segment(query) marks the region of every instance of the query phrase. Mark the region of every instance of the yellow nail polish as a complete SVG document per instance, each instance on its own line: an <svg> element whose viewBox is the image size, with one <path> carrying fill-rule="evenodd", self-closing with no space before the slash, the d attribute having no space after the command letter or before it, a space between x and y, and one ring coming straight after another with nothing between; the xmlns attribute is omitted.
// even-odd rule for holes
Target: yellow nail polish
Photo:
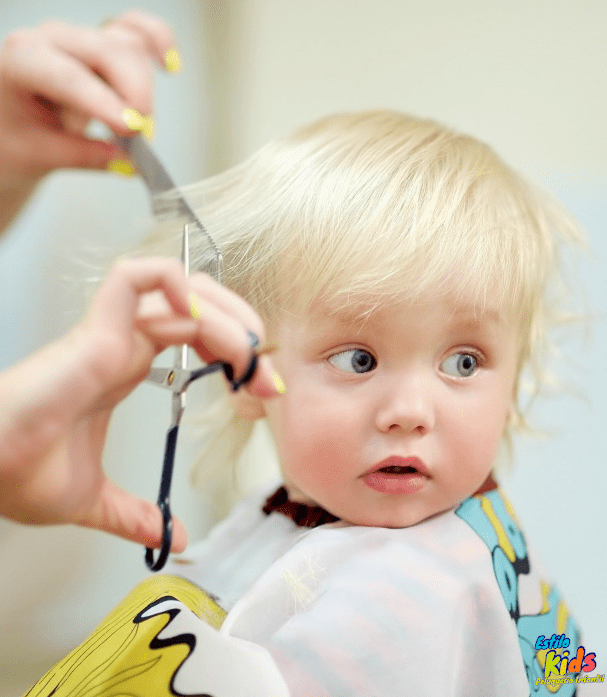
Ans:
<svg viewBox="0 0 607 697"><path fill-rule="evenodd" d="M122 119L125 124L132 130L136 131L141 130L142 125L144 121L145 117L136 110L131 108L126 108L122 113Z"/></svg>
<svg viewBox="0 0 607 697"><path fill-rule="evenodd" d="M126 108L122 113L122 121L132 130L142 132L144 136L150 140L153 135L153 121L152 117L144 116L134 109L130 108Z"/></svg>
<svg viewBox="0 0 607 697"><path fill-rule="evenodd" d="M273 375L273 379L274 385L279 395L284 395L286 392L286 387L284 382L278 373L274 371Z"/></svg>
<svg viewBox="0 0 607 697"><path fill-rule="evenodd" d="M202 315L201 307L200 302L200 298L192 291L189 296L190 304L190 313L193 319L199 319Z"/></svg>
<svg viewBox="0 0 607 697"><path fill-rule="evenodd" d="M128 177L134 176L136 172L135 168L132 163L128 160L122 159L114 159L109 162L106 168L108 172L109 171L123 176Z"/></svg>
<svg viewBox="0 0 607 697"><path fill-rule="evenodd" d="M165 62L165 67L167 71L172 72L178 72L181 67L181 60L180 55L176 48L170 48L166 53L164 58Z"/></svg>
<svg viewBox="0 0 607 697"><path fill-rule="evenodd" d="M154 133L154 125L152 117L145 117L145 122L141 130L143 134L148 140L152 140Z"/></svg>

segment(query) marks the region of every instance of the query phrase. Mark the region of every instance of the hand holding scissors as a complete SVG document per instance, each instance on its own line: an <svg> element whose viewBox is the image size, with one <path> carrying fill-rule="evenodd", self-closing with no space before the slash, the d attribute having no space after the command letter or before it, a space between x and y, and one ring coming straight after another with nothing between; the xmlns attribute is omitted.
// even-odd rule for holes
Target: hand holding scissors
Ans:
<svg viewBox="0 0 607 697"><path fill-rule="evenodd" d="M84 319L63 337L0 374L0 391L3 397L0 413L0 515L27 524L78 523L153 547L160 545L161 516L156 506L121 489L104 475L101 459L112 409L148 374L154 356L168 346L187 342L205 362L223 361L234 367L235 374L243 376L250 361L251 344L246 329L254 331L263 342L263 324L249 304L199 273L187 279L178 260L156 258L121 261L112 268ZM128 101L116 103L115 95L101 94L118 87L112 79L105 81L87 70L86 61L77 67L84 79L67 83L68 95L55 80L40 80L39 64L54 77L64 75L62 60L81 60L69 53L69 43L85 38L89 30L49 23L32 32L20 32L3 48L0 73L12 65L14 82L4 81L13 94L2 100L1 119L5 135L14 127L15 138L5 138L13 155L23 158L14 162L7 155L0 176L0 188L10 180L10 190L0 213L0 226L5 224L43 173L57 166L105 167L110 157L123 156L124 147L81 137L89 118L98 118L120 134L133 131L120 120L123 108L133 106L145 114L151 106L151 77L148 58L144 55L145 94L137 96L130 89L117 91ZM128 13L97 32L103 34L101 52L109 41L144 54L150 49L160 62L174 41L170 28L145 13ZM13 97L26 91L35 107L38 93L49 100L48 106L72 109L69 133L63 133L64 122L49 126L41 110L22 114ZM276 396L269 359L264 356L246 390L261 398ZM149 294L161 295L164 305L160 315L141 310ZM199 322L190 317L190 293L200 295L204 316ZM177 552L185 546L186 532L178 522L173 531L173 547ZM150 36L142 51L133 46L129 34ZM123 66L121 51L107 51L107 59ZM18 184L21 176L31 184ZM114 74L121 80L122 69ZM114 108L115 116L105 114Z"/></svg>
<svg viewBox="0 0 607 697"><path fill-rule="evenodd" d="M159 556L155 561L152 547L146 547L145 559L147 566L153 571L161 570L166 563L172 544L172 515L170 505L170 495L176 446L180 422L186 405L186 388L196 380L218 370L223 370L234 391L251 380L257 370L259 340L256 334L248 330L248 335L251 341L251 351L249 363L243 375L238 380L234 380L234 370L229 363L217 361L199 369L188 369L188 344L176 348L173 368L152 368L146 379L172 391L172 417L171 424L167 433L161 480L157 502L163 521L162 544ZM182 261L187 276L189 272L189 232L190 224L185 224L183 230Z"/></svg>
<svg viewBox="0 0 607 697"><path fill-rule="evenodd" d="M157 257L125 260L114 265L96 295L87 314L68 334L0 374L0 391L4 397L0 411L0 515L28 525L75 523L107 532L152 548L161 545L162 516L156 505L126 491L107 478L102 468L102 455L112 410L147 376L154 357L171 345L188 343L204 362L229 361L238 376L245 374L252 350L247 332L250 327L264 341L263 323L255 311L243 300L205 275L195 274L186 279L182 265L175 259ZM261 355L254 378L243 388L257 397L270 398L279 394L273 384L273 369L268 356ZM173 551L182 551L186 543L186 532L177 520L173 530ZM198 320L191 317L190 295L193 291L200 299L203 316Z"/></svg>
<svg viewBox="0 0 607 697"><path fill-rule="evenodd" d="M152 368L147 379L173 392L172 417L166 440L161 481L157 503L163 519L162 545L158 560L154 560L153 549L147 546L145 556L146 563L151 570L157 571L163 568L171 548L172 538L172 516L170 506L170 492L178 430L186 399L185 391L191 382L210 373L222 369L234 392L252 380L257 370L259 350L259 336L249 329L247 333L250 341L250 357L245 371L236 379L233 366L229 362L217 361L197 370L188 370L188 348L186 344L176 349L173 368ZM191 260L194 256L197 270L205 272L221 284L223 273L223 258L215 243L198 217L180 193L168 198L163 195L176 189L172 180L143 137L137 136L133 138L116 138L118 143L136 165L150 193L153 213L166 219L185 219L182 235L182 260L186 277L189 273ZM196 239L195 256L189 251L192 239Z"/></svg>

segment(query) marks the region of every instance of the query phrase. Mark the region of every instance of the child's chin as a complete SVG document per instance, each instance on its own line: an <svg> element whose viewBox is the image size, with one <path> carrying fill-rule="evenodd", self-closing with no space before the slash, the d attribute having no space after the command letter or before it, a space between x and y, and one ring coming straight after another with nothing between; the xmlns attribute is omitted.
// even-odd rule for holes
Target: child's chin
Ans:
<svg viewBox="0 0 607 697"><path fill-rule="evenodd" d="M351 516L343 515L340 519L355 525L370 527L396 528L405 528L413 526L440 515L441 515L454 507L450 506L431 508L419 508L411 506L405 510L393 511L380 510L378 511L358 511Z"/></svg>

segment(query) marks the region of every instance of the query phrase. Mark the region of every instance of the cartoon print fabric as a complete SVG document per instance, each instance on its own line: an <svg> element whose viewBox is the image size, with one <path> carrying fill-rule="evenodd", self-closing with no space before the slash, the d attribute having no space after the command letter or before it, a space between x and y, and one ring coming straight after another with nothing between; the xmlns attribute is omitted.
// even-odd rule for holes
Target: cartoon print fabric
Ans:
<svg viewBox="0 0 607 697"><path fill-rule="evenodd" d="M226 614L208 595L181 578L164 575L149 578L141 584L113 611L87 640L52 669L27 693L27 697L94 697L126 695L130 697L166 697L180 695L192 697L265 697L272 695L287 697L286 687L270 659L254 647L226 641L217 632ZM253 683L242 680L242 675L248 675Z"/></svg>
<svg viewBox="0 0 607 697"><path fill-rule="evenodd" d="M544 581L540 581L542 605L534 611L521 606L519 588L531 571L526 541L516 519L514 511L502 492L495 490L486 494L469 498L456 509L456 514L468 523L486 544L491 554L496 581L517 632L531 694L535 697L572 697L581 684L586 684L587 678L584 673L593 671L596 667L595 654L586 652L582 646L580 632L557 589ZM572 646L572 651L565 650Z"/></svg>

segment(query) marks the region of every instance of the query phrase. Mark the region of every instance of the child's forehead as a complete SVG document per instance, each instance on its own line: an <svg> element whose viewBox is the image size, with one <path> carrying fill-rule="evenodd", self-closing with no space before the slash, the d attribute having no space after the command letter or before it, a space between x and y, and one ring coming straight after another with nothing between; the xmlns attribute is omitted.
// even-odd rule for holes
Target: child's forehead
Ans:
<svg viewBox="0 0 607 697"><path fill-rule="evenodd" d="M427 314L432 314L445 329L458 327L471 329L496 327L501 326L516 329L515 314L512 309L501 304L489 293L483 302L461 296L430 294L416 298L405 297L381 303L372 300L345 305L340 302L328 300L314 302L305 310L292 313L287 313L283 316L290 325L297 324L313 327L320 331L327 329L345 330L359 332L396 323L404 317L409 321L416 316L422 318Z"/></svg>

